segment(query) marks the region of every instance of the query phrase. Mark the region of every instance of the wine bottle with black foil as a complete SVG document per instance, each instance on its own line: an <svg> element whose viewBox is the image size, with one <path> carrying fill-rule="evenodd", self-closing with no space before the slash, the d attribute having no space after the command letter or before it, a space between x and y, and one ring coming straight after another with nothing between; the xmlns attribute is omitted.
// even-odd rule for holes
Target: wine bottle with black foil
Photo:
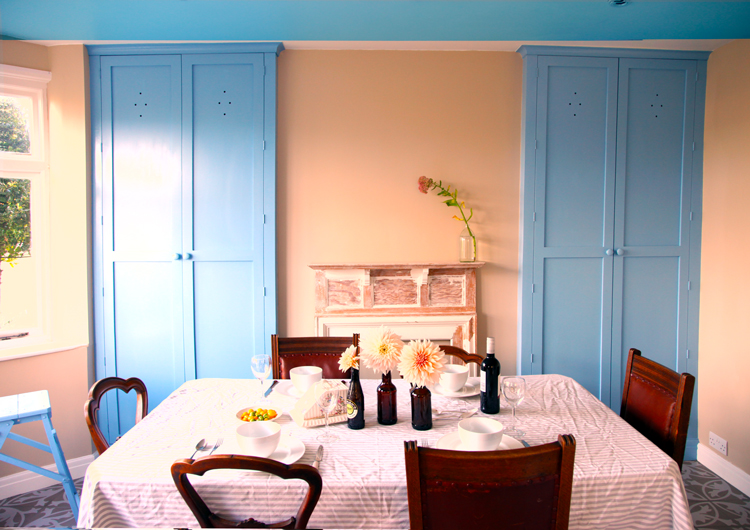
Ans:
<svg viewBox="0 0 750 530"><path fill-rule="evenodd" d="M351 373L351 379L348 390L346 407L347 415L347 424L350 429L358 430L365 427L364 410L364 396L360 380L358 369L352 368Z"/></svg>
<svg viewBox="0 0 750 530"><path fill-rule="evenodd" d="M482 412L486 414L498 414L500 409L499 390L500 364L495 357L494 338L488 336L487 345L486 356L481 365L480 382L480 407Z"/></svg>

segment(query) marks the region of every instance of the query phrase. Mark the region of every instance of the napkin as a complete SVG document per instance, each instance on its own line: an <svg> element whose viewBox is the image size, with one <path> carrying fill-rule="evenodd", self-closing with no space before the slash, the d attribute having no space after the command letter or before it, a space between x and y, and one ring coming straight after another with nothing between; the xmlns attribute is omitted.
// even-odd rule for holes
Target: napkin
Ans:
<svg viewBox="0 0 750 530"><path fill-rule="evenodd" d="M313 384L297 402L289 413L296 424L306 428L325 425L325 417L323 411L317 404L315 397L315 386ZM347 421L346 408L347 386L340 382L331 382L331 387L335 394L335 398L338 404L329 417L329 424L338 423Z"/></svg>

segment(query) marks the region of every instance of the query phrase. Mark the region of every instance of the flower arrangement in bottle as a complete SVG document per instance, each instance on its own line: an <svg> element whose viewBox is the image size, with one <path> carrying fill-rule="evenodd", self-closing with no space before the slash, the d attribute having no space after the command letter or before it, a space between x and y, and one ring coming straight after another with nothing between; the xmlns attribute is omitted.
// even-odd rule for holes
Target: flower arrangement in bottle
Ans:
<svg viewBox="0 0 750 530"><path fill-rule="evenodd" d="M461 236L462 242L462 247L460 251L461 256L460 261L475 261L477 252L476 238L469 224L469 222L473 216L473 209L469 207L469 213L467 217L465 210L466 206L464 201L459 201L457 197L457 189L451 190L451 186L444 187L441 181L437 181L422 175L418 180L418 185L419 191L426 194L431 190L438 190L438 196L447 197L443 202L450 207L457 207L461 216L454 215L453 218L464 223L465 227L464 232ZM471 242L464 248L463 238Z"/></svg>
<svg viewBox="0 0 750 530"><path fill-rule="evenodd" d="M346 407L347 421L347 426L351 429L358 430L364 428L365 424L364 413L364 394L361 385L359 375L359 352L357 346L353 345L347 348L341 355L339 361L339 367L343 373L351 369L351 379L347 395Z"/></svg>
<svg viewBox="0 0 750 530"><path fill-rule="evenodd" d="M360 355L365 366L381 374L383 379L377 389L377 401L378 423L385 425L391 425L397 422L396 388L391 381L391 371L397 366L404 344L400 337L384 325L377 329L363 334L360 347L362 351Z"/></svg>
<svg viewBox="0 0 750 530"><path fill-rule="evenodd" d="M398 368L403 378L411 384L412 427L417 430L429 430L432 426L431 395L429 388L437 384L444 367L444 353L439 347L428 340L416 340L403 347Z"/></svg>

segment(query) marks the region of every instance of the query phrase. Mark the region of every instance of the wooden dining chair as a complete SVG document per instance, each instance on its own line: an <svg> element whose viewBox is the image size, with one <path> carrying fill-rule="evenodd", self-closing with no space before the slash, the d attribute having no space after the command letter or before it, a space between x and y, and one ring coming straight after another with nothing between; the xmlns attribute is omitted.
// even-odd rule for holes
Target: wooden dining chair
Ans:
<svg viewBox="0 0 750 530"><path fill-rule="evenodd" d="M571 435L560 435L557 442L520 449L478 452L446 450L418 447L415 441L405 442L405 457L410 530L432 530L464 528L495 530L510 528L561 530L568 528L575 453L575 438Z"/></svg>
<svg viewBox="0 0 750 530"><path fill-rule="evenodd" d="M642 434L674 459L681 469L684 455L695 381L695 377L688 373L680 374L656 362L644 357L638 349L632 348L629 351L624 383L620 416Z"/></svg>
<svg viewBox="0 0 750 530"><path fill-rule="evenodd" d="M179 492L199 523L204 528L272 528L305 529L322 493L322 479L318 470L310 465L302 464L287 465L277 461L265 458L229 454L231 455L211 455L194 460L186 459L179 460L172 464L171 469L172 478ZM215 469L255 470L276 475L286 480L299 479L308 483L308 490L296 515L286 520L274 523L264 523L251 518L240 521L226 519L211 511L190 482L189 475L202 475L206 472Z"/></svg>
<svg viewBox="0 0 750 530"><path fill-rule="evenodd" d="M466 364L470 363L474 363L480 366L484 358L480 355L476 354L471 354L467 352L462 348L450 345L441 345L440 348L445 354L456 357L462 360Z"/></svg>
<svg viewBox="0 0 750 530"><path fill-rule="evenodd" d="M131 390L135 390L137 398L135 423L140 421L148 414L148 396L146 387L141 379L134 377L124 379L117 377L108 377L95 382L90 389L88 397L84 407L84 416L93 442L100 456L110 445L98 425L98 413L103 395L110 390L121 390L127 393Z"/></svg>
<svg viewBox="0 0 750 530"><path fill-rule="evenodd" d="M274 379L290 379L290 369L299 366L316 366L321 367L323 371L322 375L324 379L338 379L344 377L350 377L350 371L342 373L338 364L341 353L351 345L359 346L359 334L354 333L352 337L298 337L282 338L272 334L272 367Z"/></svg>

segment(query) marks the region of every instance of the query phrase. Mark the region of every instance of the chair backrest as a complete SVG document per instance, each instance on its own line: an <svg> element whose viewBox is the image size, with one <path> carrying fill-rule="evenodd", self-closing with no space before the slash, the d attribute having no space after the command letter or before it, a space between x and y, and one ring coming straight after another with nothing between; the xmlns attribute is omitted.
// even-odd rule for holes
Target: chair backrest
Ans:
<svg viewBox="0 0 750 530"><path fill-rule="evenodd" d="M568 529L575 451L575 438L571 435L560 435L557 442L526 448L499 451L473 452L433 449L418 447L415 441L405 442L405 454L410 530L429 530L467 528L474 530L513 528L536 529Z"/></svg>
<svg viewBox="0 0 750 530"><path fill-rule="evenodd" d="M475 363L480 366L484 358L480 355L476 354L471 354L460 348L455 346L445 345L441 345L440 348L446 355L454 356L460 359L465 363Z"/></svg>
<svg viewBox="0 0 750 530"><path fill-rule="evenodd" d="M631 348L629 352L624 384L620 416L674 459L681 469L684 455L695 380L694 376L687 373L680 374L654 361L644 358L639 350Z"/></svg>
<svg viewBox="0 0 750 530"><path fill-rule="evenodd" d="M146 387L142 380L136 377L132 377L126 380L118 377L108 377L95 382L90 389L88 397L84 407L84 416L93 442L97 450L100 455L110 446L103 434L98 425L98 412L102 397L107 391L116 389L128 392L135 389L137 397L135 422L137 423L143 419L148 413L148 396Z"/></svg>
<svg viewBox="0 0 750 530"><path fill-rule="evenodd" d="M352 345L359 346L359 335L354 333L352 337L298 337L282 338L272 334L272 366L274 379L290 379L290 369L299 366L317 366L323 369L323 379L336 379L350 376L350 370L343 374L339 368L339 359L342 352Z"/></svg>
<svg viewBox="0 0 750 530"><path fill-rule="evenodd" d="M322 490L322 480L317 468L304 464L287 465L271 459L239 455L213 455L200 458L194 461L189 459L177 460L171 467L172 478L179 492L203 528L286 528L305 529L320 497ZM284 521L266 524L251 518L239 521L225 519L212 512L189 481L188 475L202 475L212 469L226 469L255 470L273 474L285 479L301 479L308 483L308 491L296 515Z"/></svg>

